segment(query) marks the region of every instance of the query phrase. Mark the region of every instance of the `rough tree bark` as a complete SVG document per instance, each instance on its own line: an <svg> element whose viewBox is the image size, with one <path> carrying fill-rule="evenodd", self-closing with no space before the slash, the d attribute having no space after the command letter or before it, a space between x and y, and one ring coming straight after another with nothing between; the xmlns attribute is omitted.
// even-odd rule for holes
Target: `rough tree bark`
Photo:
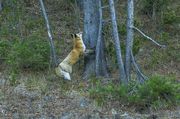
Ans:
<svg viewBox="0 0 180 119"><path fill-rule="evenodd" d="M134 41L133 33L134 35L132 27L130 27L134 25L134 1L132 0L127 0L127 35L126 44L126 48L125 63L125 70L128 82L130 79L131 63L131 50L133 46L133 39Z"/></svg>
<svg viewBox="0 0 180 119"><path fill-rule="evenodd" d="M120 77L121 81L123 84L127 84L126 76L125 72L124 65L122 58L121 51L120 42L118 32L116 18L115 10L114 6L114 2L113 0L109 0L110 11L111 15L111 20L113 29L113 33L115 45L116 53L118 64Z"/></svg>
<svg viewBox="0 0 180 119"><path fill-rule="evenodd" d="M84 9L84 37L83 37L85 44L87 47L87 48L96 50L97 39L100 38L100 47L98 47L100 52L97 54L99 54L98 63L98 68L97 66L98 71L97 71L99 76L107 76L108 73L107 70L105 56L103 46L104 44L101 36L98 36L102 34L99 31L100 21L99 4L100 4L99 0L84 0L83 3L84 7L83 11ZM96 65L96 55L92 53L93 54L86 55L84 59L85 65L84 73L83 75L83 79L87 79L91 76L97 74L95 73ZM97 50L98 52L98 49Z"/></svg>

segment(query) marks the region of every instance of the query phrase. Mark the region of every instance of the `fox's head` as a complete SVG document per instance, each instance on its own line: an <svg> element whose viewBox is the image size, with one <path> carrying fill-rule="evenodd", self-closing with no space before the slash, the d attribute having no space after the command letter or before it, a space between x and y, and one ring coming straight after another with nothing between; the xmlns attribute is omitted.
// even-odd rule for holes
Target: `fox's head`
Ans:
<svg viewBox="0 0 180 119"><path fill-rule="evenodd" d="M72 39L73 37L74 45L82 45L80 44L75 44L78 43L82 43L83 51L84 53L86 49L86 47L83 41L82 36L82 32L75 34L71 34ZM76 41L80 41L81 42L76 42Z"/></svg>
<svg viewBox="0 0 180 119"><path fill-rule="evenodd" d="M71 34L71 37L76 40L82 40L82 32L75 34Z"/></svg>

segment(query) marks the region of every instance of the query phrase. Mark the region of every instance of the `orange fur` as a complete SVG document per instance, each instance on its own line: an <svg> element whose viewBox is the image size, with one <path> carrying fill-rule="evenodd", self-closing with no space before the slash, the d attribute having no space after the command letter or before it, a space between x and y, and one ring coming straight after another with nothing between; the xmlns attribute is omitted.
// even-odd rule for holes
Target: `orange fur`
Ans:
<svg viewBox="0 0 180 119"><path fill-rule="evenodd" d="M58 71L56 68L56 74L59 75L63 75L59 73L60 74L57 74L58 72L63 70L64 71L70 73L72 73L72 66L78 61L80 57L84 52L86 47L85 46L82 39L82 34L80 33L78 34L74 34L72 35L73 39L73 48L72 50L64 60L60 63L58 67L59 69Z"/></svg>

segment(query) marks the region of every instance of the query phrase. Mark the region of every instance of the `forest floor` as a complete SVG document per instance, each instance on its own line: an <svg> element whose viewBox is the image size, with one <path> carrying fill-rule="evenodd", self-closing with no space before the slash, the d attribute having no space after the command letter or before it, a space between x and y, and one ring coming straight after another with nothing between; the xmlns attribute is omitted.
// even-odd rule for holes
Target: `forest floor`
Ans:
<svg viewBox="0 0 180 119"><path fill-rule="evenodd" d="M137 108L124 105L118 102L113 101L109 102L105 105L98 106L98 104L93 100L89 98L89 91L88 93L90 82L80 80L66 81L55 77L51 75L49 76L40 73L33 76L28 74L24 74L19 77L19 82L22 82L14 86L11 86L7 76L4 76L2 72L0 74L0 118L5 119L27 119L25 118L34 119L180 119L180 107L178 106L169 109L157 110L149 109L145 110L137 109Z"/></svg>

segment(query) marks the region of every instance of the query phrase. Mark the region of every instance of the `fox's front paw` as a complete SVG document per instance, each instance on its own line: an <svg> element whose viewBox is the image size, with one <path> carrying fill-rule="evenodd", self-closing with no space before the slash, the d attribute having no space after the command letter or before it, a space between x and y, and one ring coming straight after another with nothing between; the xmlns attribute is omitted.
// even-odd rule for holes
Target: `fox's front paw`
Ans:
<svg viewBox="0 0 180 119"><path fill-rule="evenodd" d="M91 49L86 49L84 53L85 56L87 56L91 54L94 54L95 52L95 50Z"/></svg>

